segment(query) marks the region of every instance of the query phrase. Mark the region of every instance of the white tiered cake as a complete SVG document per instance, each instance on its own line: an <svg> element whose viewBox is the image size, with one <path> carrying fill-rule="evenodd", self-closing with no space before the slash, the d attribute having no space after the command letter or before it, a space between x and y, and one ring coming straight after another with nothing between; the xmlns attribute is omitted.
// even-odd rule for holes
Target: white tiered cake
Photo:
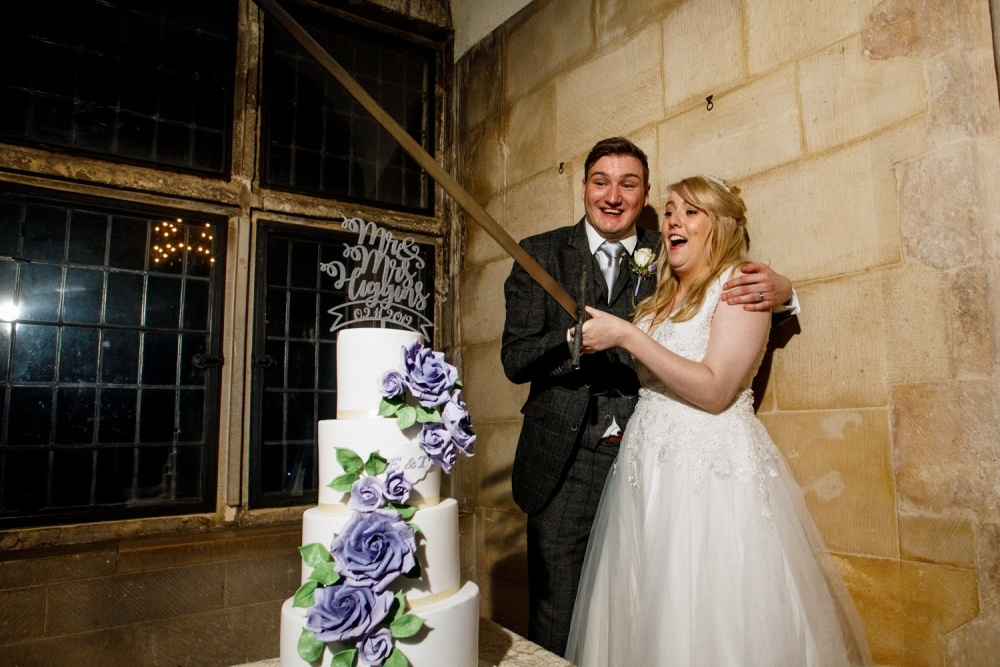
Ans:
<svg viewBox="0 0 1000 667"><path fill-rule="evenodd" d="M390 590L403 592L407 611L424 620L421 630L411 637L394 639L395 645L413 667L478 667L479 588L471 581L461 586L458 529L458 507L455 499L440 499L441 472L416 442L421 427L419 423L400 431L396 419L378 416L383 396L379 391L379 380L386 370L399 368L401 348L423 338L417 333L386 329L350 329L339 332L337 349L338 419L318 422L319 469L319 504L305 512L303 519L303 546L318 543L328 548L355 513L347 507L352 492L339 492L327 485L346 473L338 461L337 448L352 450L364 461L375 451L388 461L389 470L401 470L412 486L407 504L417 510L408 521L420 528L416 535L416 556L420 566L420 578L399 577L392 582ZM280 649L282 667L306 667L311 664L300 657L299 643L307 623L307 608L294 606L294 598L287 600L282 607ZM357 640L326 643L320 661L326 667L337 653L356 647ZM309 581L313 568L303 563L302 582ZM352 663L366 666L363 651Z"/></svg>

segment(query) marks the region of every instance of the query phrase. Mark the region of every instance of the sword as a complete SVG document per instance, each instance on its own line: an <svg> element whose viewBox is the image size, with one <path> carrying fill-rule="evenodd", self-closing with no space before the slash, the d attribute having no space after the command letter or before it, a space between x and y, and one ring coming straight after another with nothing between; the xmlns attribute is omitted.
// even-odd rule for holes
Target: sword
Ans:
<svg viewBox="0 0 1000 667"><path fill-rule="evenodd" d="M568 292L525 251L448 172L389 115L338 62L275 0L254 0L257 5L271 18L330 75L343 86L348 93L458 204L489 235L571 316L578 317L578 306Z"/></svg>
<svg viewBox="0 0 1000 667"><path fill-rule="evenodd" d="M587 318L585 298L588 275L588 270L585 265L581 271L579 286L576 316L577 325L575 326L571 361L574 370L579 370L580 366L580 361L582 337L582 325Z"/></svg>

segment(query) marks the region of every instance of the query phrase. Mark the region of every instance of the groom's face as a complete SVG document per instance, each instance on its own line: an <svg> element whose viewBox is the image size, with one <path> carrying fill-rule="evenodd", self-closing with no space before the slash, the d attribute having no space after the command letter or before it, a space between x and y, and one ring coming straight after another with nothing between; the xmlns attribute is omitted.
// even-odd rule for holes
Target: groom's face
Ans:
<svg viewBox="0 0 1000 667"><path fill-rule="evenodd" d="M649 185L645 182L642 164L637 158L625 155L609 155L600 158L592 165L583 182L582 196L587 217L590 223L603 238L614 240L625 238L633 233L636 221L644 207L648 203Z"/></svg>

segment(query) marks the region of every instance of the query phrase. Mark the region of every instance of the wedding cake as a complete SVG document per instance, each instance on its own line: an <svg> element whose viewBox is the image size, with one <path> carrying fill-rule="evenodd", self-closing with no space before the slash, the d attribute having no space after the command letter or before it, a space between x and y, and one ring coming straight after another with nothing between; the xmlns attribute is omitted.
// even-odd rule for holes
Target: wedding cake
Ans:
<svg viewBox="0 0 1000 667"><path fill-rule="evenodd" d="M418 333L388 329L341 329L337 344L337 419L318 422L319 504L303 513L302 586L282 607L280 642L281 667L380 665L395 667L478 667L479 588L473 583L460 584L458 503L440 497L441 473L450 471L458 453L470 455L475 435L460 395L461 386L454 367L445 362L443 355L423 346L423 337Z"/></svg>

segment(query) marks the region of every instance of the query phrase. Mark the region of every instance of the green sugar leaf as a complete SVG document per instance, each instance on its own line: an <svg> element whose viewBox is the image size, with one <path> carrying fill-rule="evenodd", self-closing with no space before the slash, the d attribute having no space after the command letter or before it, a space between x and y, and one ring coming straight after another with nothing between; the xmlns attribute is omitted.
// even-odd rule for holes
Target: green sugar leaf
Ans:
<svg viewBox="0 0 1000 667"><path fill-rule="evenodd" d="M346 473L360 474L364 469L364 464L361 458L352 450L344 448L336 448L337 462Z"/></svg>
<svg viewBox="0 0 1000 667"><path fill-rule="evenodd" d="M314 580L310 580L301 585L296 592L293 599L293 607L298 607L307 608L313 606L314 602L314 592L320 583Z"/></svg>
<svg viewBox="0 0 1000 667"><path fill-rule="evenodd" d="M390 417L395 414L404 403L401 398L393 399L391 400L383 398L379 406L378 415L384 417Z"/></svg>
<svg viewBox="0 0 1000 667"><path fill-rule="evenodd" d="M409 663L408 659L405 656L398 648L394 648L393 651L383 664L383 667L408 667Z"/></svg>
<svg viewBox="0 0 1000 667"><path fill-rule="evenodd" d="M332 656L331 663L331 667L352 667L355 657L357 653L357 649L347 649Z"/></svg>
<svg viewBox="0 0 1000 667"><path fill-rule="evenodd" d="M416 406L416 420L421 423L440 423L443 421L439 412L435 409L422 406Z"/></svg>
<svg viewBox="0 0 1000 667"><path fill-rule="evenodd" d="M329 549L321 543L312 543L299 547L299 551L305 563L311 567L315 567L320 564L331 560Z"/></svg>
<svg viewBox="0 0 1000 667"><path fill-rule="evenodd" d="M304 660L311 663L319 660L322 655L325 645L317 640L312 632L304 628L297 643L298 654Z"/></svg>
<svg viewBox="0 0 1000 667"><path fill-rule="evenodd" d="M397 413L397 425L402 431L410 427L416 422L417 414L416 409L412 406L407 405L401 408Z"/></svg>
<svg viewBox="0 0 1000 667"><path fill-rule="evenodd" d="M346 493L350 492L353 485L360 477L358 473L346 473L335 478L328 486L334 490L342 493Z"/></svg>
<svg viewBox="0 0 1000 667"><path fill-rule="evenodd" d="M396 608L395 614L393 616L394 621L402 617L405 613L405 599L402 591L397 591L394 596L395 600L394 604Z"/></svg>
<svg viewBox="0 0 1000 667"><path fill-rule="evenodd" d="M393 621L390 625L390 632L394 638L406 638L411 637L417 633L424 623L425 620L414 614L404 614L403 616Z"/></svg>
<svg viewBox="0 0 1000 667"><path fill-rule="evenodd" d="M461 389L464 386L461 380L457 380L453 386L453 388Z"/></svg>
<svg viewBox="0 0 1000 667"><path fill-rule="evenodd" d="M378 452L372 452L364 465L367 473L372 476L376 476L382 474L386 469L388 465L388 461L379 455Z"/></svg>
<svg viewBox="0 0 1000 667"><path fill-rule="evenodd" d="M340 577L335 570L332 561L326 563L322 563L315 567L309 576L309 580L316 581L326 586L332 585L338 581Z"/></svg>

